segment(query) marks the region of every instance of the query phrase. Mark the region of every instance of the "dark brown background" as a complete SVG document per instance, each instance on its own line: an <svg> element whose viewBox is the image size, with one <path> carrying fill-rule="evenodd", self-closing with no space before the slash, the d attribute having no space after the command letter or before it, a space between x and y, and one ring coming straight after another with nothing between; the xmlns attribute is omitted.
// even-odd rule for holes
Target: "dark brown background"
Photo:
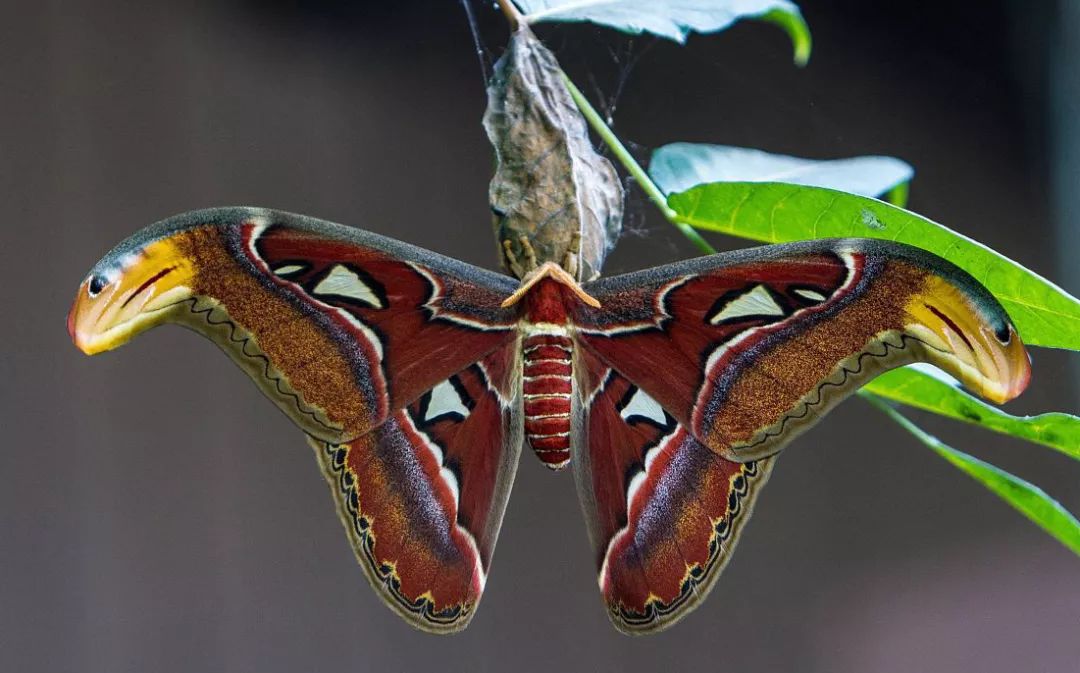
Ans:
<svg viewBox="0 0 1080 673"><path fill-rule="evenodd" d="M85 270L112 244L146 223L194 207L231 204L267 205L350 223L487 266L494 262L485 194L492 158L479 123L485 99L462 8L454 2L154 2L2 1L0 5L0 203L3 209L3 450L0 454L0 669L14 671L580 670L845 671L1080 671L1080 565L1075 556L858 401L848 402L783 458L733 561L704 607L666 634L639 640L617 635L603 615L570 474L552 475L525 453L483 606L465 634L443 639L414 632L378 603L356 566L309 450L300 436L211 345L177 328L157 331L117 353L86 359L68 344L62 319ZM780 31L749 23L718 36L653 46L630 76L616 116L617 129L641 151L675 139L723 142L818 157L888 152L917 165L911 205L1077 290L1078 63L1076 4L1004 2L803 2L817 42L810 67L798 71ZM1029 478L1080 512L1080 465L1048 450L920 415L927 426L956 445ZM612 92L618 73L607 50L625 48L625 38L590 27L541 30L585 90ZM634 230L610 261L609 273L686 257L693 252L634 195L628 222ZM1015 410L1077 410L1072 357L1040 349L1032 388ZM497 13L478 2L484 40L496 52L506 36Z"/></svg>

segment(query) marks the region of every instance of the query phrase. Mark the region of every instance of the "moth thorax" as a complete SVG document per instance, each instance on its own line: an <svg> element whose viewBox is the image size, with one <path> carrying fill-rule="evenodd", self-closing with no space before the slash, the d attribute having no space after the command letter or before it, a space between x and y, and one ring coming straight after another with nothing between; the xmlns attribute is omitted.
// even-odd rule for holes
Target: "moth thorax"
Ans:
<svg viewBox="0 0 1080 673"><path fill-rule="evenodd" d="M534 451L543 463L553 469L560 469L570 462L570 432L571 396L573 392L572 369L573 342L563 331L554 333L542 333L528 336L523 343L524 358L523 387L525 423L525 435Z"/></svg>
<svg viewBox="0 0 1080 673"><path fill-rule="evenodd" d="M529 321L535 324L546 324L563 325L567 322L566 300L565 296L566 288L562 284L550 279L543 279L535 285L526 297L526 311Z"/></svg>

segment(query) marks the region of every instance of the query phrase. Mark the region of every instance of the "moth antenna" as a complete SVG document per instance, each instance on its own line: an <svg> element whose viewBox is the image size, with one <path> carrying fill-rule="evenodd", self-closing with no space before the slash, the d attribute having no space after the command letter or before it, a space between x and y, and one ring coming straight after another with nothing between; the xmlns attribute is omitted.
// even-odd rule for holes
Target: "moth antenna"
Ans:
<svg viewBox="0 0 1080 673"><path fill-rule="evenodd" d="M565 269L553 262L546 262L541 266L532 270L524 277L518 289L509 296L499 305L503 308L508 308L514 305L523 298L537 283L546 278L550 278L565 286L572 292L584 303L594 308L601 308L600 302L585 291L573 276L569 275Z"/></svg>

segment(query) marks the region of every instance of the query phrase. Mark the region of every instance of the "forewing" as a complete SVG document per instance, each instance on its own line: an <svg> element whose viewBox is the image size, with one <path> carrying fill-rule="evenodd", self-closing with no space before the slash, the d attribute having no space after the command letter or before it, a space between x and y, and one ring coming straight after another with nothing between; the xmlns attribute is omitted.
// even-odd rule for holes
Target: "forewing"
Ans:
<svg viewBox="0 0 1080 673"><path fill-rule="evenodd" d="M516 337L516 316L498 305L517 286L513 280L403 243L356 229L291 214L255 209L225 209L195 212L157 225L143 234L147 238L164 236L179 263L191 268L192 297L171 318L208 335L223 347L279 406L308 433L324 441L341 442L359 438L440 382Z"/></svg>
<svg viewBox="0 0 1080 673"><path fill-rule="evenodd" d="M482 593L522 445L521 400L514 394L517 351L515 342L434 386L371 433L345 445L312 441L359 562L377 594L396 612L419 629L446 634L463 629L471 619Z"/></svg>
<svg viewBox="0 0 1080 673"><path fill-rule="evenodd" d="M574 471L599 571L599 586L613 624L624 633L639 633L665 629L693 609L708 593L732 553L761 486L765 483L775 457L741 464L726 459L696 441L679 422L639 388L586 352L578 355L579 422L574 429Z"/></svg>
<svg viewBox="0 0 1080 673"><path fill-rule="evenodd" d="M1011 334L1006 315L979 284L949 263L904 245L850 239L773 246L708 257L586 284L585 289L601 303L600 309L579 305L574 318L580 343L653 398L703 444L732 460L747 461L774 454L859 386L882 371L918 360L930 361L982 386L998 385L979 368L992 368L976 350L993 334ZM1016 338L1009 346L991 343L982 350L994 357L1025 358ZM1026 377L1026 358L1011 371L990 372L1010 385L1009 377ZM963 321L978 322L979 328L961 333Z"/></svg>

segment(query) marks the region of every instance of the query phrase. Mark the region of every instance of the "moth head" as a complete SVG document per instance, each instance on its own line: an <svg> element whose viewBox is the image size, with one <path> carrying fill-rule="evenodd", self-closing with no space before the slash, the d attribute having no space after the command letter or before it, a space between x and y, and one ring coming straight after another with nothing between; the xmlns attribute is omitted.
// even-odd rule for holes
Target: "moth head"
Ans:
<svg viewBox="0 0 1080 673"><path fill-rule="evenodd" d="M931 274L926 277L922 291L911 297L906 306L907 323L906 332L922 341L930 361L959 380L969 389L989 400L999 404L1015 398L1026 388L1030 378L1030 359L1026 349L1005 310L982 286L965 274L952 278Z"/></svg>
<svg viewBox="0 0 1080 673"><path fill-rule="evenodd" d="M137 236L124 242L98 262L80 285L67 319L68 331L75 345L86 354L96 354L122 345L138 334L165 321L180 303L193 297L194 265L181 246L182 233L174 233L146 241L144 236Z"/></svg>

